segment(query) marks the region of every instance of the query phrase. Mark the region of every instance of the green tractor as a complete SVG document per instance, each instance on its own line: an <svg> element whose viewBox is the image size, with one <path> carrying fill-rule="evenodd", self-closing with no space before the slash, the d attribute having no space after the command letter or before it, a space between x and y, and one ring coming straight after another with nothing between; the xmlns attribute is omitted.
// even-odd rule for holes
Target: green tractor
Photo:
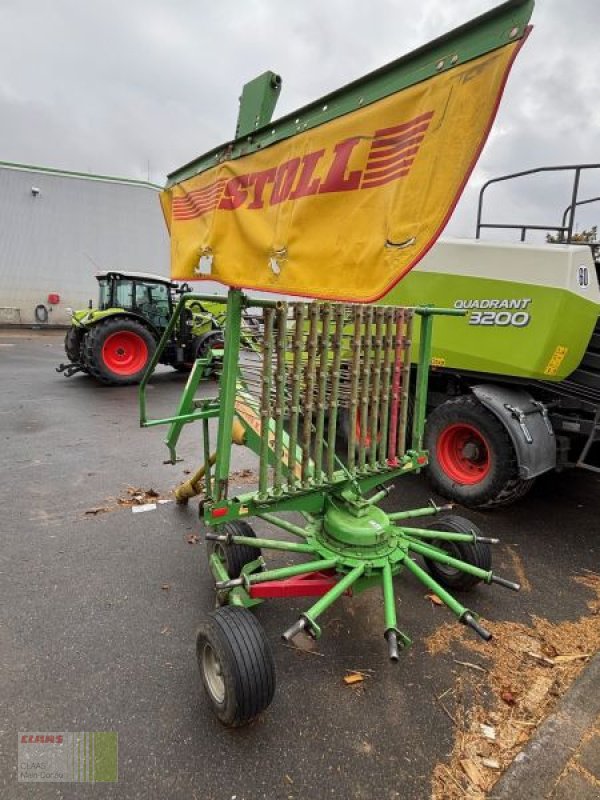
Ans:
<svg viewBox="0 0 600 800"><path fill-rule="evenodd" d="M111 271L96 274L99 285L99 300L97 306L72 312L72 324L65 337L65 351L70 361L56 368L68 377L78 372L88 373L103 384L124 385L139 383L171 318L178 295L190 289L187 285L179 285L164 277L144 273ZM188 372L197 359L205 359L204 377L210 377L219 365L220 357L213 352L222 349L223 337L220 317L222 306L190 300L159 361L182 372Z"/></svg>

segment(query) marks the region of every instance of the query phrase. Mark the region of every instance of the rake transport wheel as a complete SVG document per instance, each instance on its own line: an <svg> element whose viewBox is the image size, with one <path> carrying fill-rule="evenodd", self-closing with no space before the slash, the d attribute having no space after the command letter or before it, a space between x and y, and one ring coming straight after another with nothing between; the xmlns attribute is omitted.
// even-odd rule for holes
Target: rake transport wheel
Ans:
<svg viewBox="0 0 600 800"><path fill-rule="evenodd" d="M517 458L510 436L501 422L472 395L464 395L445 402L433 410L428 416L425 434L425 447L429 452L429 478L432 485L440 494L466 506L488 508L510 504L524 495L533 483L533 479L527 480L520 478Z"/></svg>
<svg viewBox="0 0 600 800"><path fill-rule="evenodd" d="M223 724L229 727L237 727L247 724L267 708L273 699L276 683L274 662L270 646L262 628L251 612L246 609L230 606L225 606L214 611L200 627L197 638L197 656L200 673L214 713Z"/></svg>
<svg viewBox="0 0 600 800"><path fill-rule="evenodd" d="M473 542L432 540L431 544L453 557L487 571L491 571L491 550L488 544L484 542ZM424 557L427 568L433 577L441 584L449 589L469 590L479 583L481 579L466 573L454 567ZM431 530L447 531L461 533L475 533L478 537L481 533L477 527L467 519L457 515L449 515L439 519L426 527Z"/></svg>
<svg viewBox="0 0 600 800"><path fill-rule="evenodd" d="M89 331L85 341L86 365L91 375L103 383L117 385L125 385L139 383L156 348L156 343L152 334L145 326L133 319L118 317L99 322Z"/></svg>
<svg viewBox="0 0 600 800"><path fill-rule="evenodd" d="M243 567L247 564L257 559L261 554L260 548L237 544L226 544L222 542L207 540L207 551L209 559L214 553L219 557L231 579L238 578ZM219 534L256 538L255 532L247 522L240 520L226 523L218 528Z"/></svg>

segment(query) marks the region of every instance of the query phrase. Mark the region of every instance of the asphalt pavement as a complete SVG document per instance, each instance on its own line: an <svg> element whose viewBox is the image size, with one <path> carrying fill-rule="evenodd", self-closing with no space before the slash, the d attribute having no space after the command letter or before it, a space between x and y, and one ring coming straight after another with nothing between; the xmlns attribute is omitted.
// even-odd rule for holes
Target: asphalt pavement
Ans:
<svg viewBox="0 0 600 800"><path fill-rule="evenodd" d="M315 652L300 652L283 645L279 634L297 618L303 601L271 601L256 611L274 648L278 684L274 703L256 723L237 731L226 730L213 718L199 680L194 651L197 624L214 604L203 544L188 542L199 529L196 504L182 509L169 502L141 514L116 503L132 489L154 489L163 498L198 465L201 446L199 426L187 426L177 466L168 465L163 428L139 429L136 387L100 387L82 374L67 379L53 371L63 357L61 334L0 331L1 548L0 553L0 796L10 798L197 798L201 800L257 800L261 798L397 798L419 800L430 798L432 768L450 754L454 734L452 722L434 699L456 683L457 668L450 657L428 655L422 641L451 615L431 604L409 574L398 585L398 623L415 641L396 665L387 661L380 599L376 591L341 600L324 618L324 634ZM461 512L503 543L494 552L494 570L513 581L521 578L514 566L520 561L532 590L518 594L482 585L461 599L488 619L527 622L533 613L556 622L581 616L589 594L570 578L598 565L600 546L598 523L600 476L580 471L543 477L520 504L496 513ZM119 783L98 785L17 782L17 744L19 731L117 731L119 736ZM186 378L165 368L156 375L149 390L149 413L155 417L173 412ZM423 476L410 476L399 481L387 504L399 509L426 504L432 494ZM233 482L246 483L256 461L246 450L235 448ZM367 677L357 690L342 683L346 670L363 670ZM202 391L214 395L216 386L206 383Z"/></svg>

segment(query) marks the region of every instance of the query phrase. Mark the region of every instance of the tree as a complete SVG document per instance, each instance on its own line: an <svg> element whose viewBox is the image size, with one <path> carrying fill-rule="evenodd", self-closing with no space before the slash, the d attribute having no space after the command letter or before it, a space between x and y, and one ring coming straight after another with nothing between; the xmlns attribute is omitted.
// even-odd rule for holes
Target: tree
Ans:
<svg viewBox="0 0 600 800"><path fill-rule="evenodd" d="M597 233L598 227L595 225L587 230L572 234L571 242L576 243L597 243ZM554 234L547 233L546 238L547 243L562 243L565 241L561 232Z"/></svg>

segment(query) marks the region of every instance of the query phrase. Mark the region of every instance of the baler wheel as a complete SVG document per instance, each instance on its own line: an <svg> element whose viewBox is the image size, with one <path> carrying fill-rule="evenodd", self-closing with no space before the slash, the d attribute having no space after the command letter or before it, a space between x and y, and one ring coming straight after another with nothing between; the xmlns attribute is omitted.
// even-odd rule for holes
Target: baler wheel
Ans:
<svg viewBox="0 0 600 800"><path fill-rule="evenodd" d="M468 507L479 508L491 508L508 504L523 496L533 484L533 479L522 479L519 475L519 466L515 449L507 430L494 414L486 408L473 395L463 395L449 400L434 409L428 416L425 434L425 447L429 452L429 467L427 471L431 484L441 495Z"/></svg>
<svg viewBox="0 0 600 800"><path fill-rule="evenodd" d="M232 606L225 606L214 611L200 627L197 639L197 658L202 680L214 713L223 724L229 727L239 727L248 723L268 707L273 698L275 689L275 667L270 645L260 624L249 610Z"/></svg>

